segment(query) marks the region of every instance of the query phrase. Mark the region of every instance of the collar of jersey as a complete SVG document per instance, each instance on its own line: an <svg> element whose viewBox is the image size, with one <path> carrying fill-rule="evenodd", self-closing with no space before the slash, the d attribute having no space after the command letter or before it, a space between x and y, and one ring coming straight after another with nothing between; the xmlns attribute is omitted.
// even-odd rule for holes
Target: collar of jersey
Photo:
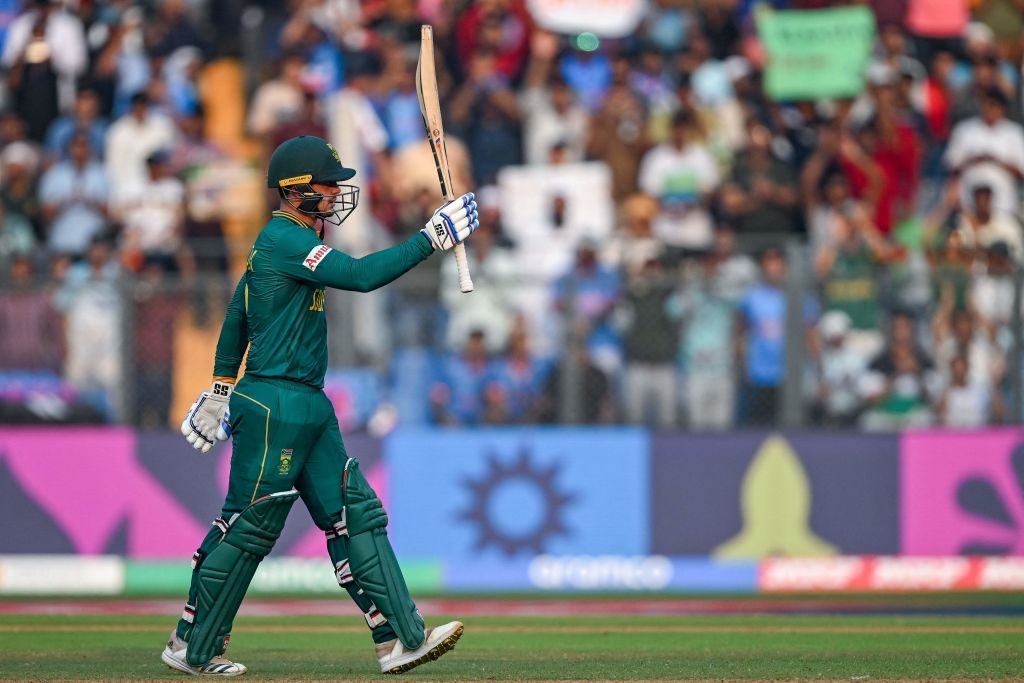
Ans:
<svg viewBox="0 0 1024 683"><path fill-rule="evenodd" d="M313 229L312 227L304 223L288 212L281 210L276 210L272 212L272 216L284 218L292 222L301 227L309 229Z"/></svg>

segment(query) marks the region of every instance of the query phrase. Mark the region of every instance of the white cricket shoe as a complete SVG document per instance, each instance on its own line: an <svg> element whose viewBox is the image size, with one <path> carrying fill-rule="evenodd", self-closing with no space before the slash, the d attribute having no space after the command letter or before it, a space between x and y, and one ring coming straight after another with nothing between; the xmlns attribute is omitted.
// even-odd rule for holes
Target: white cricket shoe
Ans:
<svg viewBox="0 0 1024 683"><path fill-rule="evenodd" d="M247 669L245 665L231 661L222 656L216 656L203 666L193 666L188 663L186 657L187 643L176 635L176 631L172 631L161 657L162 661L169 667L190 675L234 677L246 673Z"/></svg>
<svg viewBox="0 0 1024 683"><path fill-rule="evenodd" d="M382 674L401 674L427 662L435 660L445 653L453 649L456 643L463 635L464 627L460 621L454 621L426 630L424 640L420 647L413 651L406 650L401 641L397 639L376 645L376 652Z"/></svg>

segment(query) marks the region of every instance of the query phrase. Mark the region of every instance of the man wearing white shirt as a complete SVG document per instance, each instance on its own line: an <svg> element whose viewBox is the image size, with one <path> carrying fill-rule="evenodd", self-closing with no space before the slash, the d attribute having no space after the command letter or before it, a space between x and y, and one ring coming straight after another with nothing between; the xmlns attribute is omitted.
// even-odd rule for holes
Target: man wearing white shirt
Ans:
<svg viewBox="0 0 1024 683"><path fill-rule="evenodd" d="M708 196L719 183L719 173L715 160L702 142L699 126L692 112L682 109L673 120L671 140L652 149L642 159L639 174L639 184L642 191L660 200L660 211L653 222L654 233L670 247L681 249L700 249L709 246L712 240L712 221L707 208Z"/></svg>
<svg viewBox="0 0 1024 683"><path fill-rule="evenodd" d="M142 265L156 265L171 272L177 268L177 258L182 247L185 191L182 182L170 174L168 164L169 156L166 151L160 150L150 155L146 161L148 169L143 181L135 183L120 204L120 216L123 227L122 248L130 255L140 255Z"/></svg>
<svg viewBox="0 0 1024 683"><path fill-rule="evenodd" d="M150 109L148 95L141 91L132 97L130 111L115 122L109 129L105 157L108 181L112 190L113 199L123 198L124 193L148 179L147 158L157 151L172 149L178 131L171 119Z"/></svg>
<svg viewBox="0 0 1024 683"><path fill-rule="evenodd" d="M1008 103L1006 96L998 87L986 90L981 99L981 115L962 122L953 129L945 160L949 171L960 180L962 205L969 205L971 189L985 184L991 188L993 212L1001 214L1017 214L1020 208L1019 184L1024 175L1024 128L1006 118Z"/></svg>

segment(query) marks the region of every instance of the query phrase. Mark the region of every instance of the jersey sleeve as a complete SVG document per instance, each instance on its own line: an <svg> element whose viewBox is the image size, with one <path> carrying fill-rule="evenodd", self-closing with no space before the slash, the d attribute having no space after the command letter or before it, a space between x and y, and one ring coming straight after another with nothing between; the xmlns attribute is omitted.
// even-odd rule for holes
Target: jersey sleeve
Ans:
<svg viewBox="0 0 1024 683"><path fill-rule="evenodd" d="M248 271L241 278L229 303L216 348L213 374L214 378L234 380L236 378L248 345L248 332L246 306Z"/></svg>
<svg viewBox="0 0 1024 683"><path fill-rule="evenodd" d="M372 291L391 282L428 257L433 250L428 238L418 233L402 243L361 258L354 258L324 244L310 231L303 231L294 237L279 242L274 248L273 261L275 269L289 277L311 284L338 289L362 292Z"/></svg>

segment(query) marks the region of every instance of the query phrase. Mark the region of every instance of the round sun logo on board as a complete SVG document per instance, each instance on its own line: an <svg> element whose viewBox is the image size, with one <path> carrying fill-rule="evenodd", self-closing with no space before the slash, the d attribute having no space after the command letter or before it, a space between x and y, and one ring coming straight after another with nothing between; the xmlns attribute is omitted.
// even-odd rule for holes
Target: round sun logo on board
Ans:
<svg viewBox="0 0 1024 683"><path fill-rule="evenodd" d="M557 481L561 466L556 462L546 465L531 462L529 451L523 448L513 462L502 462L494 452L487 455L487 468L480 479L467 479L463 482L471 495L470 507L461 513L462 518L476 525L479 533L475 545L477 549L495 548L510 556L523 552L542 553L553 537L570 535L563 516L574 495L558 489Z"/></svg>

